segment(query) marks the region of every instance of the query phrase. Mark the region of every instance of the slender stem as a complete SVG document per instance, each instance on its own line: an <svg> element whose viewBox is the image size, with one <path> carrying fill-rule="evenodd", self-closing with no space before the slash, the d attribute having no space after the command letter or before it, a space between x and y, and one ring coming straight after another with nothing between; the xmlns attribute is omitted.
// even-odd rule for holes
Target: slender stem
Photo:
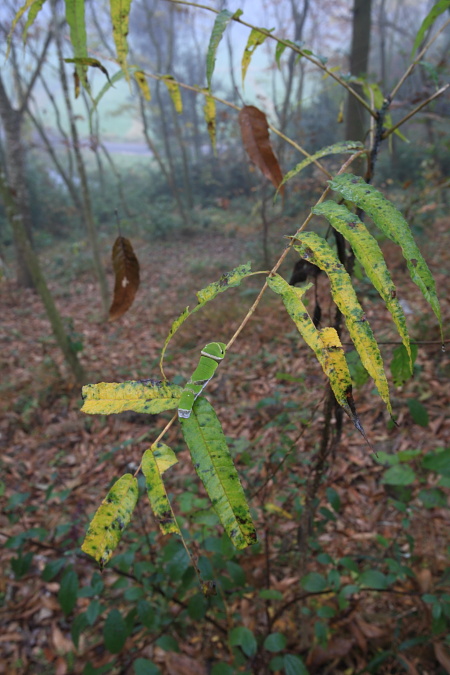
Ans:
<svg viewBox="0 0 450 675"><path fill-rule="evenodd" d="M393 126L386 130L383 134L382 138L383 140L393 133L408 120L412 117L416 115L420 110L426 106L432 101L442 95L450 86L450 84L447 84L438 90L431 96L425 100L412 110L406 115L397 123Z"/></svg>
<svg viewBox="0 0 450 675"><path fill-rule="evenodd" d="M395 86L390 95L390 99L393 99L404 82L410 75L421 60L424 55L428 50L433 43L437 38L447 27L450 23L450 19L448 19L428 42L419 53L414 61L410 65L405 72L401 77L398 82Z"/></svg>
<svg viewBox="0 0 450 675"><path fill-rule="evenodd" d="M258 27L259 32L269 38L274 40L279 43L284 45L309 61L326 73L342 86L369 112L371 116L376 117L376 112L370 106L356 91L352 89L348 83L331 70L326 67L320 60L316 59L313 55L309 54L293 43L287 40L281 39L266 29ZM212 12L216 14L220 14L220 11L212 7L186 0L167 0L168 2L194 7ZM230 17L238 23L252 29L256 26L236 16Z"/></svg>

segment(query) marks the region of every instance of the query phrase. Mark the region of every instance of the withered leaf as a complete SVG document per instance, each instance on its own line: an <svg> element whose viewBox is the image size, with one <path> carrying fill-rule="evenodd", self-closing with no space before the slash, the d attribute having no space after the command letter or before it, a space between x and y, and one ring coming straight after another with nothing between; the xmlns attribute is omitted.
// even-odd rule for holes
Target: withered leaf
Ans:
<svg viewBox="0 0 450 675"><path fill-rule="evenodd" d="M119 235L114 243L112 251L112 259L115 276L115 281L113 302L109 311L109 321L113 321L121 316L129 309L133 302L140 283L139 263L129 240Z"/></svg>
<svg viewBox="0 0 450 675"><path fill-rule="evenodd" d="M239 117L239 121L244 147L250 159L272 183L276 189L279 187L282 181L283 177L280 166L271 146L267 119L265 114L255 106L245 106L240 110ZM280 189L281 194L284 194L284 185Z"/></svg>

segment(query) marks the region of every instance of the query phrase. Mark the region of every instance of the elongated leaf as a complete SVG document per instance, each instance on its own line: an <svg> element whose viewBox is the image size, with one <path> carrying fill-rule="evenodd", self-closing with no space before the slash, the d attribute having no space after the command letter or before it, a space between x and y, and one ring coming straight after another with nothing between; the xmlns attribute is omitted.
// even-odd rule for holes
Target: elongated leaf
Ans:
<svg viewBox="0 0 450 675"><path fill-rule="evenodd" d="M115 44L118 61L124 73L127 80L129 80L128 68L127 64L128 46L127 38L129 27L129 16L131 0L110 0L110 10L113 32L113 36Z"/></svg>
<svg viewBox="0 0 450 675"><path fill-rule="evenodd" d="M123 70L121 70L114 74L114 75L103 87L94 99L93 102L93 109L95 109L101 99L108 90L118 81L124 78L125 74Z"/></svg>
<svg viewBox="0 0 450 675"><path fill-rule="evenodd" d="M145 451L142 460L142 470L146 479L146 486L149 499L153 512L163 534L175 533L181 536L180 531L175 519L161 476L164 471L177 462L175 455L169 447L162 443L158 443L156 447L154 445Z"/></svg>
<svg viewBox="0 0 450 675"><path fill-rule="evenodd" d="M337 401L344 409L352 420L355 426L367 441L365 433L356 412L352 396L352 382L342 346L335 328L328 327L318 330L314 325L313 321L309 315L302 299L307 287L299 288L291 286L278 274L267 278L268 285L271 290L280 295L287 311L306 343L314 352L329 382Z"/></svg>
<svg viewBox="0 0 450 675"><path fill-rule="evenodd" d="M174 80L173 76L165 75L162 79L166 86L170 95L172 102L177 113L182 113L183 108L181 94L178 83Z"/></svg>
<svg viewBox="0 0 450 675"><path fill-rule="evenodd" d="M440 307L436 292L435 282L427 265L415 242L408 224L399 211L374 187L365 183L362 178L348 174L342 174L334 178L330 183L331 188L339 193L346 199L353 202L367 213L378 227L393 241L400 246L412 279L420 289L425 298L431 306L438 320L442 336L442 323Z"/></svg>
<svg viewBox="0 0 450 675"><path fill-rule="evenodd" d="M239 121L244 147L250 159L283 195L285 187L281 185L283 178L281 170L277 159L272 149L270 141L268 125L266 115L255 106L245 106L240 110L239 117Z"/></svg>
<svg viewBox="0 0 450 675"><path fill-rule="evenodd" d="M450 0L440 0L434 4L430 11L423 21L415 38L410 58L412 58L415 52L420 45L424 38L426 31L432 26L435 21L446 9L450 8Z"/></svg>
<svg viewBox="0 0 450 675"><path fill-rule="evenodd" d="M328 155L335 154L349 153L350 154L364 147L362 143L358 141L343 141L327 147L323 148L301 162L299 163L283 177L280 187L297 174L316 160Z"/></svg>
<svg viewBox="0 0 450 675"><path fill-rule="evenodd" d="M379 110L383 108L385 97L381 89L377 83L369 83L363 79L362 84L364 93L370 104L370 105ZM386 129L390 129L393 126L392 117L390 113L384 112L383 125ZM398 128L393 132L405 142L409 142L408 140Z"/></svg>
<svg viewBox="0 0 450 675"><path fill-rule="evenodd" d="M94 558L103 568L110 559L120 540L123 532L130 520L138 498L138 483L136 478L130 474L125 474L114 484L103 501L90 524L84 541L81 548L86 553Z"/></svg>
<svg viewBox="0 0 450 675"><path fill-rule="evenodd" d="M211 35L208 47L206 59L206 71L208 88L211 89L211 81L215 66L217 48L222 38L224 32L227 26L233 17L237 18L243 14L242 10L237 10L234 14L225 9L217 14Z"/></svg>
<svg viewBox="0 0 450 675"><path fill-rule="evenodd" d="M77 65L91 67L95 67L100 69L105 75L111 85L111 81L107 70L102 64L99 60L93 58L87 57L82 58L66 58L63 60L67 63L73 63Z"/></svg>
<svg viewBox="0 0 450 675"><path fill-rule="evenodd" d="M205 398L199 397L194 405L193 411L189 418L181 419L181 426L184 437L190 451L193 463L198 475L203 483L215 510L234 546L239 549L244 548L256 542L256 533L242 486L230 453L219 421L213 408Z"/></svg>
<svg viewBox="0 0 450 675"><path fill-rule="evenodd" d="M164 384L158 381L129 381L121 383L102 383L85 385L82 389L83 404L81 411L87 414L113 414L131 410L139 413L154 414L177 408L182 388L173 384Z"/></svg>
<svg viewBox="0 0 450 675"><path fill-rule="evenodd" d="M135 70L133 74L138 85L144 97L147 101L151 101L151 95L149 86L144 72L140 70Z"/></svg>
<svg viewBox="0 0 450 675"><path fill-rule="evenodd" d="M369 278L384 301L397 327L398 331L409 357L411 371L412 366L410 342L404 312L397 298L397 292L387 267L381 250L375 239L356 215L351 213L345 206L339 205L332 201L327 201L313 208L312 213L325 216L335 230L341 233L351 245L356 257L365 270Z"/></svg>
<svg viewBox="0 0 450 675"><path fill-rule="evenodd" d="M23 33L23 39L25 43L27 31L34 21L45 0L27 0L16 13L12 22L10 30L7 37L7 45L8 45L5 59L8 59L10 50L10 46L13 33L16 26L26 11L30 10L29 14Z"/></svg>
<svg viewBox="0 0 450 675"><path fill-rule="evenodd" d="M214 98L212 96L206 95L205 99L205 103L203 108L205 120L207 125L208 134L209 134L214 154L216 155L216 107Z"/></svg>
<svg viewBox="0 0 450 675"><path fill-rule="evenodd" d="M115 281L113 302L109 311L109 321L113 321L123 315L131 306L133 302L140 283L139 263L136 257L132 246L129 240L119 235L114 243L112 251L112 259L115 276Z"/></svg>
<svg viewBox="0 0 450 675"><path fill-rule="evenodd" d="M249 262L235 268L229 272L223 274L220 279L197 292L198 303L191 312L187 306L178 318L173 322L165 341L162 349L160 361L160 368L163 373L162 366L166 350L169 343L173 336L189 316L202 308L208 302L216 297L220 293L239 285L243 279L251 274L251 263Z"/></svg>
<svg viewBox="0 0 450 675"><path fill-rule="evenodd" d="M250 33L243 55L241 64L242 76L242 82L244 85L245 76L253 54L257 48L259 46L263 44L267 38L267 34L261 33L257 28L253 28Z"/></svg>
<svg viewBox="0 0 450 675"><path fill-rule="evenodd" d="M350 277L325 240L313 232L304 232L299 235L294 246L301 257L306 259L322 269L328 276L334 301L343 315L351 338L364 366L376 384L379 393L390 413L392 413L387 382L382 359L379 349L369 324L355 294Z"/></svg>
<svg viewBox="0 0 450 675"><path fill-rule="evenodd" d="M66 19L70 29L70 37L74 52L74 58L79 59L88 58L85 18L85 0L65 0L66 14ZM83 87L88 88L86 73L87 73L87 66L78 64L76 67L76 73Z"/></svg>
<svg viewBox="0 0 450 675"><path fill-rule="evenodd" d="M22 39L24 44L25 44L29 28L31 27L35 20L39 12L42 8L46 0L33 0L22 34Z"/></svg>

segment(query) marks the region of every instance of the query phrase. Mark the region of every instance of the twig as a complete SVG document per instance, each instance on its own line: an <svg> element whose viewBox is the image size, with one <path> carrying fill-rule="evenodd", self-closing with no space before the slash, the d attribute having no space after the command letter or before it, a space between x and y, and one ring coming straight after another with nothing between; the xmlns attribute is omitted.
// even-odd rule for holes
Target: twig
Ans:
<svg viewBox="0 0 450 675"><path fill-rule="evenodd" d="M415 115L432 101L444 93L450 86L450 84L446 84L438 90L431 96L425 100L412 110L406 115L396 124L385 131L382 136L383 140L393 133L402 125L408 120Z"/></svg>

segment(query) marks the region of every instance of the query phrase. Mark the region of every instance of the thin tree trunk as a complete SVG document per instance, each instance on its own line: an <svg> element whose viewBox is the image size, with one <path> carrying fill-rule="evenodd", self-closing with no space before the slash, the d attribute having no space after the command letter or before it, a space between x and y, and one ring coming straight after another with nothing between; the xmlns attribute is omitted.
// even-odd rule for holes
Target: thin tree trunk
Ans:
<svg viewBox="0 0 450 675"><path fill-rule="evenodd" d="M43 303L54 335L58 345L62 351L66 362L79 384L86 382L86 374L65 332L62 320L42 273L38 258L32 248L22 216L17 207L17 196L14 198L4 175L0 170L0 193L4 202L8 219L13 230L15 238L19 243L26 266L31 276L33 284Z"/></svg>

